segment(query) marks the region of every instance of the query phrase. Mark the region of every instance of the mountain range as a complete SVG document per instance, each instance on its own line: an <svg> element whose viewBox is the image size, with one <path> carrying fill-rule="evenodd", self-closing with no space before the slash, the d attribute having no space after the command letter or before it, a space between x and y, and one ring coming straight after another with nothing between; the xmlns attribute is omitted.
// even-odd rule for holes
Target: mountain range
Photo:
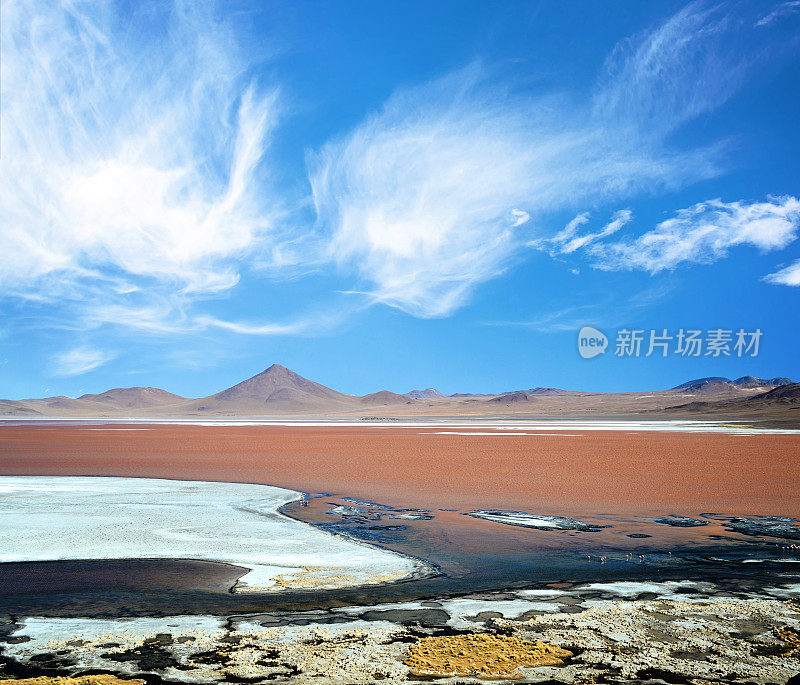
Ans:
<svg viewBox="0 0 800 685"><path fill-rule="evenodd" d="M447 396L432 387L400 394L385 390L361 396L342 393L310 380L278 364L274 364L264 371L231 387L203 398L187 398L153 387L115 388L99 394L85 394L75 398L63 396L17 400L0 400L0 416L25 418L50 417L70 418L93 417L204 417L338 416L362 419L407 416L458 416L574 417L578 418L689 414L728 414L794 421L793 409L800 409L800 386L787 378L762 379L747 375L734 380L721 377L710 377L691 380L669 389L649 392L605 393L575 391L543 387L492 394L457 393Z"/></svg>

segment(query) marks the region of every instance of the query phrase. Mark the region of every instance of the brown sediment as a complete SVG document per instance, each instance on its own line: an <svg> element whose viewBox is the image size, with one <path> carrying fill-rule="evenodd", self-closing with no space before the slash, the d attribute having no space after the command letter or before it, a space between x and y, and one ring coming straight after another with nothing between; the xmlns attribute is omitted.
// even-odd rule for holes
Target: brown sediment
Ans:
<svg viewBox="0 0 800 685"><path fill-rule="evenodd" d="M442 427L259 426L135 425L141 431L87 430L87 425L0 425L0 473L6 475L109 475L273 484L307 492L334 492L402 507L474 509L495 508L577 516L587 513L649 515L676 513L691 516L710 511L741 515L800 515L800 435L773 434L755 435L569 430L556 435L526 436L443 435L429 434Z"/></svg>
<svg viewBox="0 0 800 685"><path fill-rule="evenodd" d="M557 646L541 642L534 642L511 636L487 634L460 635L422 638L411 647L405 662L413 675L435 677L470 676L492 679L516 679L520 676L519 668L542 666L561 666L572 653Z"/></svg>
<svg viewBox="0 0 800 685"><path fill-rule="evenodd" d="M70 677L54 677L44 676L31 678L4 680L3 683L22 685L145 685L146 681L139 679L122 679L112 675L101 675L90 675Z"/></svg>

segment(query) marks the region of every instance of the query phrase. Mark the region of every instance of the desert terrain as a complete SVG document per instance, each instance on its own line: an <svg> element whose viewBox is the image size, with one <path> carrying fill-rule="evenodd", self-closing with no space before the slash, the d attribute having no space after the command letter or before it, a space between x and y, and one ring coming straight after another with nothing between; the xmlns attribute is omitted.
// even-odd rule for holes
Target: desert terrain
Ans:
<svg viewBox="0 0 800 685"><path fill-rule="evenodd" d="M379 417L244 419L239 417L7 419L0 423L0 538L3 542L0 569L0 677L45 685L43 678L120 678L135 682L391 683L420 679L446 683L509 679L524 682L728 682L785 683L800 669L796 654L800 504L800 432L774 422L726 422L655 418L574 419Z"/></svg>
<svg viewBox="0 0 800 685"><path fill-rule="evenodd" d="M202 399L183 398L156 388L123 388L83 397L3 401L0 425L0 583L0 677L45 684L40 678L122 678L124 682L395 682L422 679L445 683L503 679L562 683L615 682L787 682L800 668L796 655L799 540L800 436L795 420L799 386L784 378L697 379L667 390L639 393L586 393L542 387L493 395L444 395L433 389L354 396L333 391L275 364L259 375Z"/></svg>
<svg viewBox="0 0 800 685"><path fill-rule="evenodd" d="M787 378L760 379L752 376L730 379L715 377L692 380L668 389L615 393L589 392L540 387L489 394L455 393L447 396L432 388L399 393L383 390L361 396L342 393L305 378L277 363L262 372L231 387L202 398L185 398L155 387L118 388L73 398L63 396L33 399L0 399L0 418L192 418L215 417L263 418L270 417L340 417L357 419L429 417L602 418L716 418L728 420L748 420L800 426L800 385Z"/></svg>

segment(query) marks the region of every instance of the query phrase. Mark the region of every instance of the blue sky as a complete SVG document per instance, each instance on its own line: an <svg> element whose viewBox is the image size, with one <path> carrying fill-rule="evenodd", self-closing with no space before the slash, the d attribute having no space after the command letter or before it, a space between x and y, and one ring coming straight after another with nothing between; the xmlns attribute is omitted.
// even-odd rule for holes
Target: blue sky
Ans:
<svg viewBox="0 0 800 685"><path fill-rule="evenodd" d="M41 3L3 0L0 201L0 396L16 398L101 391L110 387L152 384L190 397L211 394L276 362L346 393L434 386L445 392L484 392L543 386L609 391L661 389L697 376L799 376L800 216L798 103L800 2L335 2L67 2ZM613 350L619 329L651 330L762 331L758 355L618 357ZM606 354L587 360L577 354L578 329L594 325L610 338Z"/></svg>

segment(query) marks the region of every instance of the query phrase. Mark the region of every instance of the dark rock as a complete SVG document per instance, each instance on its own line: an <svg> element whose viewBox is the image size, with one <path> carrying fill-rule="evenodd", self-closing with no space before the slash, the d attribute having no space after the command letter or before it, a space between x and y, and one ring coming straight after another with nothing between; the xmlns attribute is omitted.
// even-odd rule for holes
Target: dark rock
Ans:
<svg viewBox="0 0 800 685"><path fill-rule="evenodd" d="M567 517L531 514L526 512L495 510L479 510L465 513L465 515L502 524L539 530L570 530L586 532L596 532L602 529L612 527L607 525L590 524ZM536 524L544 521L549 525L544 526ZM526 523L526 519L530 519L530 524Z"/></svg>
<svg viewBox="0 0 800 685"><path fill-rule="evenodd" d="M440 609L421 609L403 610L399 609L385 610L373 610L367 611L359 616L362 620L371 621L388 621L403 625L419 625L425 627L436 627L446 625L450 617L444 610Z"/></svg>
<svg viewBox="0 0 800 685"><path fill-rule="evenodd" d="M776 537L786 539L800 539L800 526L794 525L791 519L780 517L747 518L741 517L732 517L727 520L726 530L750 536L765 536Z"/></svg>
<svg viewBox="0 0 800 685"><path fill-rule="evenodd" d="M696 527L708 525L708 521L705 521L689 517L675 516L674 515L669 517L662 517L654 519L655 523L677 527Z"/></svg>

